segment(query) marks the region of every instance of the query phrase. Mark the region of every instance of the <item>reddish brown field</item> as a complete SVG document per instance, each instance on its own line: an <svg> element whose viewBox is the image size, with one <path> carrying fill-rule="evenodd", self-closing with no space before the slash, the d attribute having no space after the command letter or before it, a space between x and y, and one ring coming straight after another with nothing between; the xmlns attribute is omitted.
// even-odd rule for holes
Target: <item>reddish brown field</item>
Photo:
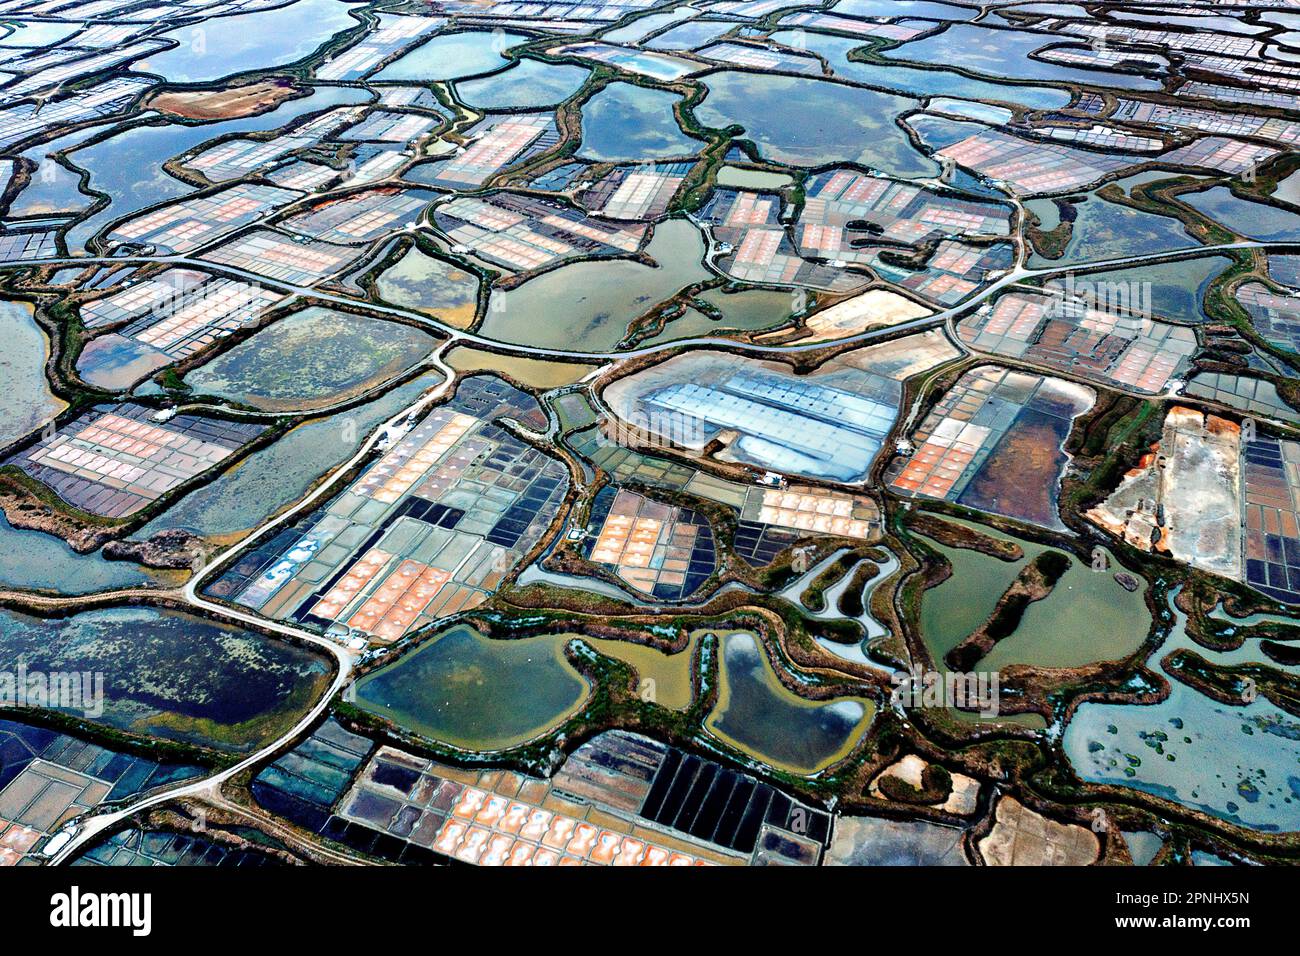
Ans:
<svg viewBox="0 0 1300 956"><path fill-rule="evenodd" d="M155 95L148 101L147 106L162 113L186 119L211 120L241 118L270 110L297 91L288 83L264 82L224 89L183 92L167 92Z"/></svg>

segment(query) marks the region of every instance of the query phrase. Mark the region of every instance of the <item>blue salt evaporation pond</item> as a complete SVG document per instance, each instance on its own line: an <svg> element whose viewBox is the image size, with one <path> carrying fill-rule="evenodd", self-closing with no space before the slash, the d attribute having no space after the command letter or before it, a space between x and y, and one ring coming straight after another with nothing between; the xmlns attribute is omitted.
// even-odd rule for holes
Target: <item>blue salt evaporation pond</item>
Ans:
<svg viewBox="0 0 1300 956"><path fill-rule="evenodd" d="M292 4L274 9L208 20L197 26L182 27L161 36L179 42L177 47L136 62L135 69L158 74L175 83L205 83L243 72L289 64L308 56L337 33L359 26L361 22L349 15L350 5L342 0L298 0Z"/></svg>
<svg viewBox="0 0 1300 956"><path fill-rule="evenodd" d="M1300 213L1239 197L1226 186L1217 186L1204 191L1182 195L1178 198L1214 221L1247 238L1264 241L1300 240Z"/></svg>
<svg viewBox="0 0 1300 956"><path fill-rule="evenodd" d="M590 76L589 69L567 64L550 64L531 59L522 59L519 63L501 72L485 77L456 84L457 95L466 104L478 110L534 109L557 105L576 92Z"/></svg>
<svg viewBox="0 0 1300 956"><path fill-rule="evenodd" d="M529 40L529 36L501 31L466 31L438 35L394 61L372 78L379 81L401 80L452 80L488 73L506 65L505 51L509 48Z"/></svg>
<svg viewBox="0 0 1300 956"><path fill-rule="evenodd" d="M937 164L919 152L895 121L897 117L920 106L917 101L906 97L814 79L728 70L703 77L709 93L693 110L702 125L720 130L736 124L744 128L741 138L752 140L765 158L788 165L811 167L840 162L858 162L899 178L932 175L938 171ZM801 105L796 111L789 108L794 102Z"/></svg>
<svg viewBox="0 0 1300 956"><path fill-rule="evenodd" d="M590 684L565 657L566 636L555 633L516 640L490 639L468 625L457 625L420 645L417 649L357 681L356 695L358 706L426 737L468 750L491 751L514 747L548 732L580 707L590 693Z"/></svg>
<svg viewBox="0 0 1300 956"><path fill-rule="evenodd" d="M773 34L773 41L784 45L803 48L826 59L835 75L846 80L917 96L948 96L971 100L986 100L1016 104L1031 109L1050 110L1067 106L1073 97L1067 89L1016 83L999 83L971 77L949 70L934 68L925 69L892 63L867 63L848 59L850 51L864 47L861 40L823 34L783 30Z"/></svg>
<svg viewBox="0 0 1300 956"><path fill-rule="evenodd" d="M637 86L624 82L614 82L596 94L582 106L582 142L577 156L601 162L638 161L687 157L695 154L705 145L682 131L674 113L674 107L681 98L676 94Z"/></svg>

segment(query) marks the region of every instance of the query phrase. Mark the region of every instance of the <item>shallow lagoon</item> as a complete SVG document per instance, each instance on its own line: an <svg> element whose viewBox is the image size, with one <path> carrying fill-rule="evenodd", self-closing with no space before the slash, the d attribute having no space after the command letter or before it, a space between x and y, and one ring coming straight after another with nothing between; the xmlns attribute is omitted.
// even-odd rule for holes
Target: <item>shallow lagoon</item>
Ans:
<svg viewBox="0 0 1300 956"><path fill-rule="evenodd" d="M88 128L58 138L25 151L22 155L37 166L32 170L28 183L10 205L8 216L19 217L77 213L83 211L93 203L93 198L80 191L80 173L71 170L52 158L55 153L75 147L96 133L95 128Z"/></svg>
<svg viewBox="0 0 1300 956"><path fill-rule="evenodd" d="M475 275L456 266L445 260L432 257L413 247L402 258L376 277L376 288L381 298L394 305L427 312L446 324L464 330L473 324L476 315L479 281Z"/></svg>
<svg viewBox="0 0 1300 956"><path fill-rule="evenodd" d="M611 43L629 45L641 45L638 41L652 33L677 22L697 15L698 11L688 6L684 6L663 12L640 17L623 27L618 27L602 34L601 39Z"/></svg>
<svg viewBox="0 0 1300 956"><path fill-rule="evenodd" d="M938 151L978 133L984 132L988 128L985 124L967 120L961 120L926 112L909 116L905 122L929 149Z"/></svg>
<svg viewBox="0 0 1300 956"><path fill-rule="evenodd" d="M598 92L582 106L582 142L576 156L600 162L632 162L693 156L703 148L704 143L685 134L678 124L673 109L682 97L673 93L636 86L626 82L613 82Z"/></svg>
<svg viewBox="0 0 1300 956"><path fill-rule="evenodd" d="M384 68L371 79L380 81L403 80L453 80L487 73L506 65L504 51L511 47L529 41L529 37L518 33L487 31L467 31L436 35L418 47L408 52Z"/></svg>
<svg viewBox="0 0 1300 956"><path fill-rule="evenodd" d="M744 289L737 291L725 291L721 289L710 289L697 298L721 311L723 317L720 321L721 328L743 331L760 331L776 328L790 322L793 309L797 308L798 293L763 289Z"/></svg>
<svg viewBox="0 0 1300 956"><path fill-rule="evenodd" d="M693 307L689 307L679 316L667 322L663 330L651 336L638 340L637 345L642 346L656 345L688 338L710 337L728 333L725 323L715 320Z"/></svg>
<svg viewBox="0 0 1300 956"><path fill-rule="evenodd" d="M717 186L764 190L779 189L793 184L794 180L786 174L727 165L719 168L716 178Z"/></svg>
<svg viewBox="0 0 1300 956"><path fill-rule="evenodd" d="M298 0L290 5L274 9L208 20L199 25L179 28L161 36L179 41L179 46L135 62L134 68L143 72L156 73L175 83L208 83L237 73L289 64L308 56L337 33L359 26L361 22L349 15L350 4L337 0Z"/></svg>
<svg viewBox="0 0 1300 956"><path fill-rule="evenodd" d="M1105 200L1095 192L1088 193L1083 202L1073 204L1075 215L1071 236L1066 245L1062 256L1056 259L1048 259L1035 253L1030 256L1030 266L1047 266L1162 252L1194 246L1198 241L1188 234L1178 219L1154 214ZM1048 198L1028 201L1025 206L1043 221L1043 228L1050 229L1056 225L1058 211L1054 202ZM1153 177L1141 176L1132 179L1167 178L1167 174L1160 173ZM1117 183L1123 187L1127 180Z"/></svg>
<svg viewBox="0 0 1300 956"><path fill-rule="evenodd" d="M924 69L902 65L856 62L848 58L849 51L863 46L862 40L808 32L802 36L805 49L825 57L836 75L848 80L916 96L948 96L971 100L990 100L1020 105L1033 109L1055 109L1068 105L1072 96L1066 89L1010 83L999 83L973 78L945 69ZM793 46L797 38L796 31L779 31L772 36L779 43Z"/></svg>
<svg viewBox="0 0 1300 956"><path fill-rule="evenodd" d="M1121 567L1112 560L1109 571L1099 572L1070 555L1071 566L1057 584L1049 597L1028 607L1016 632L999 643L978 665L981 670L998 670L1017 663L1060 668L1082 666L1100 660L1124 659L1139 649L1148 635L1151 619L1145 604L1145 581L1133 592L1126 591L1114 578L1114 572Z"/></svg>
<svg viewBox="0 0 1300 956"><path fill-rule="evenodd" d="M557 105L577 92L590 75L590 71L582 67L566 64L552 64L526 58L506 70L488 77L456 84L457 96L467 105L479 111L519 109L533 109Z"/></svg>
<svg viewBox="0 0 1300 956"><path fill-rule="evenodd" d="M1183 194L1178 198L1207 217L1232 231L1249 239L1268 241L1300 239L1300 214L1264 203L1238 198L1227 186L1216 186L1201 192Z"/></svg>
<svg viewBox="0 0 1300 956"><path fill-rule="evenodd" d="M1215 278L1233 264L1231 260L1223 256L1202 257L1082 274L1073 280L1076 292L1096 294L1098 302L1127 305L1137 311L1145 310L1149 306L1152 315L1192 323L1208 321L1208 317L1202 307L1206 291ZM1052 287L1061 287L1062 280L1053 279L1048 284Z"/></svg>
<svg viewBox="0 0 1300 956"><path fill-rule="evenodd" d="M563 266L506 291L495 291L479 334L502 341L564 350L611 350L623 339L629 322L687 286L711 276L703 267L704 242L698 228L684 220L671 220L658 225L645 251L658 264L658 268L627 260L581 262Z"/></svg>
<svg viewBox="0 0 1300 956"><path fill-rule="evenodd" d="M272 323L248 339L185 376L185 382L198 394L211 395L267 411L304 410L332 405L362 395L415 366L429 355L437 341L433 336L405 324L348 313L325 307L309 307Z"/></svg>
<svg viewBox="0 0 1300 956"><path fill-rule="evenodd" d="M673 710L684 711L690 706L693 696L693 660L700 633L696 632L690 635L687 645L683 650L670 654L653 647L628 641L595 638L585 635L574 635L602 654L628 664L636 672L639 695L645 700Z"/></svg>
<svg viewBox="0 0 1300 956"><path fill-rule="evenodd" d="M808 167L844 161L858 162L898 177L927 176L937 171L937 165L917 151L894 121L899 114L918 107L915 99L813 79L749 73L727 70L703 78L709 94L695 109L696 118L705 126L721 129L735 123L745 128L741 136L754 142L766 158L788 165ZM789 110L790 103L800 103L799 110Z"/></svg>
<svg viewBox="0 0 1300 956"><path fill-rule="evenodd" d="M943 656L989 618L1000 597L1015 579L1023 565L1047 549L1045 546L1022 540L1017 541L1026 555L1021 560L1008 562L968 549L950 547L924 537L925 544L942 554L953 566L954 573L940 584L924 592L920 612L920 632L937 665L942 666ZM988 527L965 522L951 521L977 530L992 537L1002 537Z"/></svg>
<svg viewBox="0 0 1300 956"><path fill-rule="evenodd" d="M548 390L575 383L590 374L597 366L566 362L558 362L519 356L512 356L458 345L447 354L445 363L459 372L471 373L485 371L499 373L527 387Z"/></svg>
<svg viewBox="0 0 1300 956"><path fill-rule="evenodd" d="M970 7L928 0L840 0L833 7L833 13L850 16L872 18L920 17L946 21L972 20L980 12Z"/></svg>
<svg viewBox="0 0 1300 956"><path fill-rule="evenodd" d="M39 428L68 406L52 393L45 376L45 365L50 353L48 338L34 318L33 308L30 304L14 301L0 301L0 329L5 345L0 352L0 448Z"/></svg>
<svg viewBox="0 0 1300 956"><path fill-rule="evenodd" d="M1278 182L1274 191L1270 194L1270 198L1294 206L1300 206L1300 172L1293 172Z"/></svg>
<svg viewBox="0 0 1300 956"><path fill-rule="evenodd" d="M7 32L0 39L0 47L41 47L60 42L83 28L83 24L75 22L66 23L48 22L14 22L6 25Z"/></svg>
<svg viewBox="0 0 1300 956"><path fill-rule="evenodd" d="M545 635L515 640L493 640L462 624L430 639L392 664L363 677L356 685L357 705L423 736L469 750L488 751L514 747L549 731L578 709L589 693L589 684L564 657L566 635Z"/></svg>
<svg viewBox="0 0 1300 956"><path fill-rule="evenodd" d="M863 698L843 698L817 702L802 699L780 684L762 648L751 633L737 632L722 636L719 701L705 722L709 731L766 764L802 774L812 774L846 755L863 735L875 712L875 703Z"/></svg>
<svg viewBox="0 0 1300 956"><path fill-rule="evenodd" d="M0 610L0 649L10 666L24 665L31 671L101 672L104 676L105 710L100 722L125 730L227 750L248 751L288 730L330 678L326 659L313 652L188 614L144 608L117 608L83 613L52 621Z"/></svg>
<svg viewBox="0 0 1300 956"><path fill-rule="evenodd" d="M711 20L681 24L654 37L642 44L647 49L670 51L680 51L696 49L705 46L729 32L738 25L733 22L720 22Z"/></svg>
<svg viewBox="0 0 1300 956"><path fill-rule="evenodd" d="M1023 80L1051 81L1136 90L1159 90L1162 83L1148 77L1101 70L1088 70L1051 63L1031 58L1030 54L1044 47L1061 43L1060 39L1048 34L1010 29L997 29L971 24L954 24L939 34L910 41L881 54L887 59L933 64L943 67L956 67L989 76Z"/></svg>
<svg viewBox="0 0 1300 956"><path fill-rule="evenodd" d="M108 194L112 204L70 230L68 236L69 251L77 250L105 224L151 205L191 192L193 188L170 176L162 170L163 163L211 139L230 133L274 130L305 114L336 106L370 101L372 97L366 90L346 87L321 87L310 96L286 101L274 110L257 116L200 125L139 125L118 133L102 141L69 154L68 161L90 173L89 188Z"/></svg>
<svg viewBox="0 0 1300 956"><path fill-rule="evenodd" d="M789 292L760 289L747 289L736 292L725 292L720 289L711 289L697 297L722 312L722 319L715 319L694 308L687 309L683 315L668 322L661 332L645 340L642 344L656 344L691 337L704 337L739 332L754 332L775 329L790 322L793 298Z"/></svg>
<svg viewBox="0 0 1300 956"><path fill-rule="evenodd" d="M145 586L155 582L161 572L151 572L132 562L107 560L99 553L77 554L62 539L37 531L14 528L0 514L0 587L51 591L63 594L77 595L128 587Z"/></svg>
<svg viewBox="0 0 1300 956"><path fill-rule="evenodd" d="M1175 801L1258 830L1300 831L1300 722L1268 702L1262 695L1246 706L1232 707L1207 697L1170 677L1171 694L1157 705L1082 704L1063 733L1065 753L1080 776L1089 781L1131 787ZM1213 661L1214 654L1193 644L1185 632L1185 617L1171 606L1176 621L1168 639L1152 656L1151 667L1175 648L1189 647Z"/></svg>

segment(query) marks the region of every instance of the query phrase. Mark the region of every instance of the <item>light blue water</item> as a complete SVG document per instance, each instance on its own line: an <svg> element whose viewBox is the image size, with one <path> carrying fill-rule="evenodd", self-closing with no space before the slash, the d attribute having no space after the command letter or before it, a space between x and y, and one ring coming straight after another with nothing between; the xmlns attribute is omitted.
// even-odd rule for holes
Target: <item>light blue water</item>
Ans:
<svg viewBox="0 0 1300 956"><path fill-rule="evenodd" d="M339 0L298 0L289 6L246 14L212 19L163 34L162 38L175 40L181 45L135 62L135 69L160 75L173 82L184 83L210 82L242 72L286 65L307 57L335 34L361 25L347 13L352 6Z"/></svg>

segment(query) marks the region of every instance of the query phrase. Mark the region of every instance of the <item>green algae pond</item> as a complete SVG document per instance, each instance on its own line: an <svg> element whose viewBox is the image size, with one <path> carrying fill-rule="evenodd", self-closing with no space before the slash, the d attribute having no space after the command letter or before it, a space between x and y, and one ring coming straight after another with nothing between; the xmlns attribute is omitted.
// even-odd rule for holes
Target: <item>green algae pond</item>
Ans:
<svg viewBox="0 0 1300 956"><path fill-rule="evenodd" d="M582 640L601 654L627 664L635 671L638 682L638 691L643 700L677 711L684 711L689 707L693 698L693 673L692 662L702 632L694 632L689 636L687 645L683 650L670 654L653 647L628 641L595 638L585 635L568 635Z"/></svg>
<svg viewBox="0 0 1300 956"><path fill-rule="evenodd" d="M687 338L773 330L792 322L793 297L788 292L759 289L748 289L736 292L726 292L720 289L711 289L697 297L717 309L723 315L716 319L693 307L686 309L682 315L667 322L663 330L638 344L655 345Z"/></svg>
<svg viewBox="0 0 1300 956"><path fill-rule="evenodd" d="M1001 641L977 664L978 669L991 671L1017 664L1063 668L1128 657L1142 645L1149 631L1151 618L1144 601L1145 582L1134 592L1127 591L1113 577L1120 566L1111 559L1110 571L1096 572L1070 554L1070 565L1047 598L1029 605L1014 633ZM921 605L920 626L923 639L940 668L947 653L986 621L1004 592L1027 563L1051 548L1021 539L1012 539L992 529L946 518L949 522L975 528L981 533L999 540L1014 540L1023 550L1024 558L1010 563L970 549L948 547L926 537L925 543L941 553L953 566L953 574L941 584L925 592Z"/></svg>
<svg viewBox="0 0 1300 956"><path fill-rule="evenodd" d="M362 708L422 736L471 751L492 751L512 748L549 732L579 709L590 693L590 685L563 655L568 635L543 635L514 640L492 640L467 625L458 625L428 640L392 663L363 677L356 685L356 704Z"/></svg>
<svg viewBox="0 0 1300 956"><path fill-rule="evenodd" d="M404 373L429 355L438 340L429 334L400 323L350 314L326 307L309 307L274 323L186 376L185 381L196 393L216 396L267 411L303 410L328 406L361 395Z"/></svg>
<svg viewBox="0 0 1300 956"><path fill-rule="evenodd" d="M104 710L96 721L118 729L227 751L248 752L286 732L317 698L329 681L331 669L327 658L299 646L181 612L132 607L81 612L59 620L38 619L15 612L0 611L0 652L11 667L25 666L29 672L87 672L103 674Z"/></svg>
<svg viewBox="0 0 1300 956"><path fill-rule="evenodd" d="M446 363L458 372L473 373L485 371L502 374L527 387L548 390L561 387L575 383L593 372L596 367L577 363L551 361L520 356L512 356L458 345L447 354Z"/></svg>
<svg viewBox="0 0 1300 956"><path fill-rule="evenodd" d="M720 168L715 179L718 186L744 189L763 190L780 189L793 184L793 178L786 174L727 165Z"/></svg>

